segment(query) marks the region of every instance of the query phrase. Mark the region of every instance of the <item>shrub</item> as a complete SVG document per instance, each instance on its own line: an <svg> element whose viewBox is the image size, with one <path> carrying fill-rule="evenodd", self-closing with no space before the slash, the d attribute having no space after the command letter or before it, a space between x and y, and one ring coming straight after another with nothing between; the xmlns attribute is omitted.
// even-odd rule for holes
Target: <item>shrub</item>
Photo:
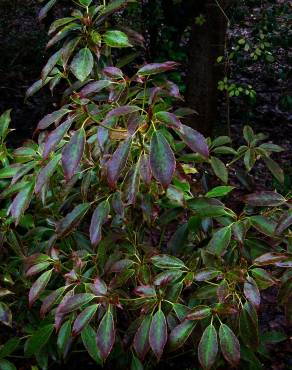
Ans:
<svg viewBox="0 0 292 370"><path fill-rule="evenodd" d="M37 141L28 141L15 150L6 147L5 140L9 132L10 112L4 112L0 120L1 158L3 166L0 170L2 210L1 240L4 257L1 266L2 281L0 311L0 319L3 324L14 327L18 336L8 340L0 350L1 365L14 366L6 357L23 347L26 358L34 357L41 369L47 369L49 362L67 358L72 350L84 347L96 363L113 362L116 368L152 368L158 360L181 347L195 350L201 367L208 369L224 361L236 367L240 360L255 363L259 342L258 311L261 300L261 290L274 286L279 289L279 304L285 307L289 319L292 304L288 299L291 288L291 227L292 219L289 197L267 190L248 194L239 200L231 196L236 187L229 185L229 172L233 173L243 165L249 173L257 160L262 160L279 182L283 181L283 172L270 155L283 149L271 143L259 143L266 138L246 126L243 133L246 144L236 150L231 147L231 139L225 136L209 139L182 123L183 116L195 113L187 108L173 108L175 101L182 99L177 86L166 78L166 73L178 67L174 62L144 64L130 78L120 69L127 61L119 59L115 49L130 47L143 39L133 31L110 28L110 18L128 2L119 0L106 5L92 5L90 0L79 0L79 9L73 11L72 16L55 21L50 28L51 39L47 46L63 43L61 48L50 57L42 72L42 77L28 90L27 97L47 83L52 90L62 79L70 86L64 91L62 107L41 119L36 129ZM50 1L41 12L42 18L55 1Z"/></svg>

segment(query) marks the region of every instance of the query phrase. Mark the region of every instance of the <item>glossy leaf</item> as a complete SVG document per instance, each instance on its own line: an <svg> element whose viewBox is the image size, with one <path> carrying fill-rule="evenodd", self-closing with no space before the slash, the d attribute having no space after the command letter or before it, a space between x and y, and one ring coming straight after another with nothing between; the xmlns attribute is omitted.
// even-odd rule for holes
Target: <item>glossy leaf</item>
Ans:
<svg viewBox="0 0 292 370"><path fill-rule="evenodd" d="M164 72L166 72L177 68L179 65L178 63L171 61L167 61L169 62L159 63L153 63L144 65L143 67L138 70L137 74L141 76L145 76L157 74Z"/></svg>
<svg viewBox="0 0 292 370"><path fill-rule="evenodd" d="M205 268L194 273L193 278L196 281L208 281L213 279L221 274L223 274L219 271L211 268Z"/></svg>
<svg viewBox="0 0 292 370"><path fill-rule="evenodd" d="M38 194L40 193L42 189L50 179L57 167L61 158L61 154L58 154L43 168L40 171L37 177L35 188L35 193Z"/></svg>
<svg viewBox="0 0 292 370"><path fill-rule="evenodd" d="M171 332L168 339L168 343L171 350L175 350L183 346L191 334L195 327L197 323L193 321L185 320L184 321L175 327Z"/></svg>
<svg viewBox="0 0 292 370"><path fill-rule="evenodd" d="M52 124L58 121L62 118L68 113L70 112L70 110L65 108L61 108L61 109L47 115L43 118L41 120L38 124L37 129L39 130L43 130L47 128Z"/></svg>
<svg viewBox="0 0 292 370"><path fill-rule="evenodd" d="M278 262L281 262L287 259L287 256L283 254L270 252L271 253L266 253L256 258L253 262L255 265L264 266L270 265L274 264Z"/></svg>
<svg viewBox="0 0 292 370"><path fill-rule="evenodd" d="M190 147L193 151L198 153L204 157L206 158L209 157L209 149L206 140L202 134L188 126L184 125L182 125L181 130L180 128L179 133L182 139L186 145Z"/></svg>
<svg viewBox="0 0 292 370"><path fill-rule="evenodd" d="M256 283L251 277L247 277L245 282L244 283L244 293L249 302L257 308L259 308L261 299L260 293Z"/></svg>
<svg viewBox="0 0 292 370"><path fill-rule="evenodd" d="M218 197L222 197L230 193L236 187L230 186L220 186L216 187L206 193L206 197L211 198Z"/></svg>
<svg viewBox="0 0 292 370"><path fill-rule="evenodd" d="M110 353L114 344L115 340L115 328L113 316L109 309L107 311L100 322L96 335L96 340L98 348L99 349L102 360L105 361Z"/></svg>
<svg viewBox="0 0 292 370"><path fill-rule="evenodd" d="M231 238L231 227L227 226L225 227L220 229L214 233L208 245L207 249L214 254L219 256L223 254L227 249L229 245Z"/></svg>
<svg viewBox="0 0 292 370"><path fill-rule="evenodd" d="M59 288L48 295L43 301L41 306L40 313L41 318L44 318L47 313L52 307L59 298L61 297L65 290L65 287L61 287Z"/></svg>
<svg viewBox="0 0 292 370"><path fill-rule="evenodd" d="M54 130L49 134L45 142L44 150L43 151L43 159L47 159L50 153L56 149L58 145L65 135L69 129L72 124L74 118L70 117L68 119L60 125Z"/></svg>
<svg viewBox="0 0 292 370"><path fill-rule="evenodd" d="M109 214L110 210L110 206L108 200L105 200L98 205L94 212L92 216L90 227L90 236L91 244L95 247L97 246L101 239L101 233L102 225L107 221Z"/></svg>
<svg viewBox="0 0 292 370"><path fill-rule="evenodd" d="M218 351L218 346L217 333L215 328L211 323L204 331L198 346L198 353L199 361L201 365L204 369L211 369L215 362Z"/></svg>
<svg viewBox="0 0 292 370"><path fill-rule="evenodd" d="M29 205L32 197L34 187L34 183L28 183L17 195L14 199L12 203L9 208L9 212L15 221L16 226L18 224L21 217Z"/></svg>
<svg viewBox="0 0 292 370"><path fill-rule="evenodd" d="M34 283L31 288L29 292L29 306L31 307L35 301L39 298L40 293L45 289L50 280L52 273L53 270L51 268L51 270L44 272Z"/></svg>
<svg viewBox="0 0 292 370"><path fill-rule="evenodd" d="M63 237L72 231L84 216L88 210L91 204L85 203L77 206L61 220L56 224L56 233L57 233L59 237Z"/></svg>
<svg viewBox="0 0 292 370"><path fill-rule="evenodd" d="M150 153L150 164L153 175L161 184L166 190L171 181L175 170L176 164L174 155L171 149L169 144L162 133L155 131L152 136L151 142Z"/></svg>
<svg viewBox="0 0 292 370"><path fill-rule="evenodd" d="M158 360L160 359L163 353L164 348L167 341L167 325L164 313L160 308L154 315L151 322L149 333L149 343L151 348L155 355Z"/></svg>
<svg viewBox="0 0 292 370"><path fill-rule="evenodd" d="M212 311L210 307L206 306L198 306L191 309L186 318L189 320L201 320L211 315Z"/></svg>
<svg viewBox="0 0 292 370"><path fill-rule="evenodd" d="M134 337L133 346L138 356L141 360L143 360L150 348L149 339L149 332L152 319L151 315L147 315L142 321Z"/></svg>
<svg viewBox="0 0 292 370"><path fill-rule="evenodd" d="M112 82L108 80L98 80L100 81L95 81L88 84L84 87L83 87L79 93L79 96L82 98L86 97L91 94L93 93L97 93L104 89L108 87L112 84Z"/></svg>
<svg viewBox="0 0 292 370"><path fill-rule="evenodd" d="M54 6L57 1L58 0L52 0L48 1L44 7L42 7L38 15L38 17L39 21L43 20L47 15L47 14L52 7Z"/></svg>
<svg viewBox="0 0 292 370"><path fill-rule="evenodd" d="M97 303L86 308L79 314L75 320L73 325L72 334L73 336L77 336L92 319L97 311L98 305Z"/></svg>
<svg viewBox="0 0 292 370"><path fill-rule="evenodd" d="M151 262L157 267L163 269L184 269L186 268L182 260L179 259L173 256L163 254L161 255L157 255L151 258Z"/></svg>
<svg viewBox="0 0 292 370"><path fill-rule="evenodd" d="M106 44L111 47L123 48L124 47L130 47L131 45L129 41L128 37L124 32L116 30L109 30L108 32L107 30L103 36L103 39Z"/></svg>
<svg viewBox="0 0 292 370"><path fill-rule="evenodd" d="M99 351L96 341L96 333L94 329L89 325L88 325L82 330L81 335L82 341L84 345L84 346L89 354L94 360L97 364L101 364L102 362Z"/></svg>
<svg viewBox="0 0 292 370"><path fill-rule="evenodd" d="M222 323L219 329L219 333L220 345L222 353L227 362L232 366L236 367L238 364L240 360L240 346L239 342L237 338L231 329L226 325Z"/></svg>
<svg viewBox="0 0 292 370"><path fill-rule="evenodd" d="M83 155L85 144L85 138L86 136L85 131L82 127L81 129L75 132L68 143L67 143L62 152L62 164L64 171L65 177L67 181L71 179L75 173Z"/></svg>
<svg viewBox="0 0 292 370"><path fill-rule="evenodd" d="M248 204L252 206L279 206L285 203L286 199L281 195L275 192L269 191L261 191L263 192L258 192L250 194L244 197L244 201Z"/></svg>
<svg viewBox="0 0 292 370"><path fill-rule="evenodd" d="M155 114L155 118L159 121L164 123L173 128L180 129L182 128L182 124L179 119L175 114L168 112L160 111Z"/></svg>
<svg viewBox="0 0 292 370"><path fill-rule="evenodd" d="M95 295L90 293L78 293L80 294L76 294L71 297L70 296L66 302L66 305L62 305L59 310L59 311L61 314L65 314L76 310L81 308L84 305L92 301L95 297Z"/></svg>
<svg viewBox="0 0 292 370"><path fill-rule="evenodd" d="M54 329L54 325L52 324L48 324L48 325L41 327L36 331L32 334L32 336L28 339L27 344L25 350L25 354L30 357L41 350L48 341Z"/></svg>
<svg viewBox="0 0 292 370"><path fill-rule="evenodd" d="M88 49L87 47L82 49L76 54L71 63L70 68L72 72L78 80L82 82L86 80L86 79L90 74L93 68L94 62L94 60L91 52L89 48Z"/></svg>
<svg viewBox="0 0 292 370"><path fill-rule="evenodd" d="M229 182L228 181L228 172L225 165L221 160L216 157L211 157L211 166L216 176L220 179L225 183Z"/></svg>

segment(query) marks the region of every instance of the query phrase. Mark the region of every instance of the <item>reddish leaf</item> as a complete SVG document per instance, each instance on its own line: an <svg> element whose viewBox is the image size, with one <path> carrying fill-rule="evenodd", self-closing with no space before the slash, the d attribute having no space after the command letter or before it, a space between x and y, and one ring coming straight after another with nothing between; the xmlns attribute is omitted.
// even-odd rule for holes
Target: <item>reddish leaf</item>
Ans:
<svg viewBox="0 0 292 370"><path fill-rule="evenodd" d="M191 148L193 151L198 153L204 157L209 157L209 150L208 145L204 136L197 131L188 126L184 125L182 125L181 129L178 131L182 139L189 148Z"/></svg>
<svg viewBox="0 0 292 370"><path fill-rule="evenodd" d="M275 232L279 235L283 233L283 231L284 231L292 225L292 209L289 209L287 212L282 215L278 222Z"/></svg>
<svg viewBox="0 0 292 370"><path fill-rule="evenodd" d="M212 311L212 310L210 307L206 306L198 306L196 307L191 309L186 318L189 320L201 320L211 315Z"/></svg>
<svg viewBox="0 0 292 370"><path fill-rule="evenodd" d="M248 304L245 303L244 307L240 313L239 325L240 331L240 335L245 345L255 350L257 349L259 341L258 332L258 325L256 319L253 314L248 305Z"/></svg>
<svg viewBox="0 0 292 370"><path fill-rule="evenodd" d="M150 285L141 285L137 287L136 287L134 291L134 293L142 297L154 297L156 296L156 292L154 286Z"/></svg>
<svg viewBox="0 0 292 370"><path fill-rule="evenodd" d="M43 152L43 159L47 159L50 153L55 150L57 146L67 132L71 125L73 121L73 117L70 117L49 134L46 140Z"/></svg>
<svg viewBox="0 0 292 370"><path fill-rule="evenodd" d="M258 192L250 194L244 197L244 202L252 206L279 206L285 203L286 199L281 195L277 193L270 191L260 191L262 192Z"/></svg>
<svg viewBox="0 0 292 370"><path fill-rule="evenodd" d="M96 295L89 293L80 293L68 298L65 305L63 303L59 308L58 312L62 314L66 314L81 308L84 304L88 303L94 299Z"/></svg>
<svg viewBox="0 0 292 370"><path fill-rule="evenodd" d="M140 163L140 173L141 179L146 183L144 184L149 185L151 182L152 174L150 164L149 156L146 154L145 154L141 156Z"/></svg>
<svg viewBox="0 0 292 370"><path fill-rule="evenodd" d="M149 332L152 319L151 315L147 315L143 320L136 333L134 339L133 346L138 356L141 360L143 360L150 348L149 341Z"/></svg>
<svg viewBox="0 0 292 370"><path fill-rule="evenodd" d="M131 146L132 142L132 138L130 137L124 141L120 143L120 144L110 160L107 165L107 177L109 184L112 188L114 188L119 177L126 164Z"/></svg>
<svg viewBox="0 0 292 370"><path fill-rule="evenodd" d="M99 305L98 304L94 304L84 309L77 317L74 322L73 326L72 335L73 337L79 335L83 329L91 320L95 314Z"/></svg>
<svg viewBox="0 0 292 370"><path fill-rule="evenodd" d="M274 253L273 252L269 253L266 253L256 258L253 262L255 264L261 266L269 265L286 260L288 258L286 255L278 253Z"/></svg>
<svg viewBox="0 0 292 370"><path fill-rule="evenodd" d="M153 284L159 286L164 286L178 279L182 276L183 272L179 270L170 270L161 273L157 275L153 281Z"/></svg>
<svg viewBox="0 0 292 370"><path fill-rule="evenodd" d="M99 350L103 361L105 361L110 353L114 344L115 340L115 328L113 316L109 309L108 309L101 321L98 328L97 333L96 339L98 348Z"/></svg>
<svg viewBox="0 0 292 370"><path fill-rule="evenodd" d="M149 343L151 348L158 360L161 358L165 345L167 341L167 325L164 313L160 308L154 315L151 322L149 333Z"/></svg>
<svg viewBox="0 0 292 370"><path fill-rule="evenodd" d="M199 361L201 365L204 369L211 369L213 365L215 362L218 351L218 346L217 333L215 328L211 323L205 330L203 334L199 343L198 349L198 353Z"/></svg>
<svg viewBox="0 0 292 370"><path fill-rule="evenodd" d="M56 111L52 113L45 116L38 124L37 129L39 130L43 130L47 128L53 123L59 120L68 113L71 111L68 109L63 108L61 109Z"/></svg>
<svg viewBox="0 0 292 370"><path fill-rule="evenodd" d="M38 298L40 294L46 287L50 280L52 273L53 269L50 270L45 272L34 282L29 292L29 306L31 307L33 304Z"/></svg>
<svg viewBox="0 0 292 370"><path fill-rule="evenodd" d="M67 143L62 152L62 164L64 171L65 177L67 181L73 177L83 155L85 144L85 138L86 136L85 131L82 127L81 129L75 132L68 143Z"/></svg>
<svg viewBox="0 0 292 370"><path fill-rule="evenodd" d="M139 111L141 109L137 106L136 106L124 105L126 106L121 106L116 108L112 110L107 114L106 119L109 118L114 117L118 117L126 115Z"/></svg>
<svg viewBox="0 0 292 370"><path fill-rule="evenodd" d="M14 199L12 203L9 208L9 212L15 221L16 226L18 224L20 219L24 212L28 207L30 203L33 192L34 184L32 183L28 183L17 195Z"/></svg>
<svg viewBox="0 0 292 370"><path fill-rule="evenodd" d="M232 366L236 367L238 364L240 360L240 346L239 342L237 338L233 332L227 325L223 324L221 324L219 329L219 333L220 345L222 353L227 362L231 364Z"/></svg>
<svg viewBox="0 0 292 370"><path fill-rule="evenodd" d="M155 131L152 136L150 150L150 163L152 172L154 177L160 182L162 186L166 189L172 180L173 175L175 170L176 164L175 158L172 150L171 149L169 144L162 133Z"/></svg>
<svg viewBox="0 0 292 370"><path fill-rule="evenodd" d="M77 206L68 214L61 220L56 224L56 232L59 237L63 237L72 231L84 216L88 210L90 206L90 204L89 203L85 203Z"/></svg>
<svg viewBox="0 0 292 370"><path fill-rule="evenodd" d="M82 89L79 93L79 95L82 99L83 98L93 93L97 93L102 90L108 87L112 84L112 82L108 80L98 80L100 81L95 81L88 84L84 87Z"/></svg>
<svg viewBox="0 0 292 370"><path fill-rule="evenodd" d="M158 112L155 114L155 118L159 121L165 123L169 126L173 128L180 129L182 129L182 124L175 114L168 112L160 111L162 112Z"/></svg>
<svg viewBox="0 0 292 370"><path fill-rule="evenodd" d="M106 284L103 280L98 277L97 277L94 279L94 283L89 285L90 288L93 293L97 296L102 296L106 295L107 291L107 286Z"/></svg>
<svg viewBox="0 0 292 370"><path fill-rule="evenodd" d="M25 275L28 277L30 277L44 270L48 267L50 266L51 262L44 262L34 265L27 270Z"/></svg>
<svg viewBox="0 0 292 370"><path fill-rule="evenodd" d="M103 69L103 73L107 76L111 78L119 78L117 79L123 78L123 73L121 69L116 67L106 67Z"/></svg>
<svg viewBox="0 0 292 370"><path fill-rule="evenodd" d="M43 301L41 306L40 313L40 317L43 319L48 311L49 311L54 304L62 295L65 290L65 287L62 287L58 289L49 294Z"/></svg>
<svg viewBox="0 0 292 370"><path fill-rule="evenodd" d="M95 247L97 246L101 239L101 232L102 226L107 220L109 215L110 209L109 203L107 199L98 205L94 212L92 216L90 227L90 236L91 244Z"/></svg>
<svg viewBox="0 0 292 370"><path fill-rule="evenodd" d="M220 271L208 268L207 268L199 271L194 274L193 279L196 281L206 281L211 280L220 275L221 273Z"/></svg>
<svg viewBox="0 0 292 370"><path fill-rule="evenodd" d="M244 283L244 292L245 296L251 304L255 306L258 309L260 305L261 298L259 290L255 281L251 277L247 277L246 281Z"/></svg>
<svg viewBox="0 0 292 370"><path fill-rule="evenodd" d="M179 66L179 64L173 61L166 61L168 62L160 63L153 63L144 65L143 67L138 70L137 74L141 76L145 76L157 74L175 69Z"/></svg>

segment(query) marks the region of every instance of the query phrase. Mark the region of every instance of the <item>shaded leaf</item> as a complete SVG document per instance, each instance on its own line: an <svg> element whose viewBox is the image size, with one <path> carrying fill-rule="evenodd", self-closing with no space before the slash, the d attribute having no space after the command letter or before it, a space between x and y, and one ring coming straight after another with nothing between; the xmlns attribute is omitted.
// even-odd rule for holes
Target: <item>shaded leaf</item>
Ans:
<svg viewBox="0 0 292 370"><path fill-rule="evenodd" d="M163 254L161 255L152 256L151 261L156 267L163 269L184 269L186 268L182 260L179 259L173 256Z"/></svg>
<svg viewBox="0 0 292 370"><path fill-rule="evenodd" d="M108 309L104 316L103 317L99 325L96 335L96 340L98 348L99 349L102 360L105 361L110 353L114 344L115 340L115 328L113 316L109 309Z"/></svg>
<svg viewBox="0 0 292 370"><path fill-rule="evenodd" d="M218 351L218 346L217 333L215 328L211 323L204 331L198 346L198 353L199 361L201 365L204 369L211 369L213 365L215 362Z"/></svg>
<svg viewBox="0 0 292 370"><path fill-rule="evenodd" d="M231 227L227 226L220 229L214 233L207 247L208 250L216 255L220 256L221 255L226 251L229 245L231 238Z"/></svg>
<svg viewBox="0 0 292 370"><path fill-rule="evenodd" d="M96 341L96 333L94 329L89 325L88 325L82 330L81 335L82 341L84 345L84 346L89 354L94 360L97 364L101 364L102 363Z"/></svg>
<svg viewBox="0 0 292 370"><path fill-rule="evenodd" d="M212 310L210 307L206 306L198 306L193 308L189 311L189 312L186 317L189 320L201 320L211 315L212 314Z"/></svg>
<svg viewBox="0 0 292 370"><path fill-rule="evenodd" d="M50 270L45 272L34 282L29 292L29 306L31 307L33 304L38 298L40 294L46 287L50 280L52 273L53 269Z"/></svg>
<svg viewBox="0 0 292 370"><path fill-rule="evenodd" d="M85 138L86 136L85 131L82 127L81 129L75 132L68 143L67 143L62 152L62 164L64 171L65 177L67 181L71 179L75 173L83 155L85 144Z"/></svg>
<svg viewBox="0 0 292 370"><path fill-rule="evenodd" d="M77 336L91 320L95 314L97 310L98 306L98 304L94 304L84 309L77 317L74 322L72 333L73 336Z"/></svg>
<svg viewBox="0 0 292 370"><path fill-rule="evenodd" d="M40 171L37 177L35 188L35 193L38 194L39 194L44 186L48 182L55 171L58 165L61 158L61 154L57 154L44 168L43 167Z"/></svg>
<svg viewBox="0 0 292 370"><path fill-rule="evenodd" d="M25 352L26 356L30 357L41 350L48 341L54 329L54 325L53 324L49 324L39 328L38 330L34 332L30 338L28 340L25 348Z"/></svg>
<svg viewBox="0 0 292 370"><path fill-rule="evenodd" d="M59 237L63 237L72 231L84 216L88 210L91 204L87 203L83 203L85 204L80 204L77 206L68 214L61 220L56 224L56 232Z"/></svg>
<svg viewBox="0 0 292 370"><path fill-rule="evenodd" d="M221 350L224 357L228 363L235 367L237 366L240 360L240 346L239 342L237 338L231 329L226 325L222 323L220 326L219 330L219 334L220 344Z"/></svg>
<svg viewBox="0 0 292 370"><path fill-rule="evenodd" d="M167 61L169 62L159 63L153 63L144 65L143 67L138 70L137 74L141 76L153 75L156 74L168 71L175 69L179 66L179 64L173 61Z"/></svg>
<svg viewBox="0 0 292 370"><path fill-rule="evenodd" d="M110 206L108 200L105 200L98 205L93 214L91 219L90 230L90 238L91 244L95 247L97 246L101 239L101 233L102 225L107 221L110 211Z"/></svg>
<svg viewBox="0 0 292 370"><path fill-rule="evenodd" d="M247 277L245 282L244 283L244 293L249 302L257 308L259 308L261 299L260 293L256 283L251 277Z"/></svg>
<svg viewBox="0 0 292 370"><path fill-rule="evenodd" d="M221 160L216 157L211 157L211 166L216 176L220 179L225 183L229 182L228 181L228 172L225 165Z"/></svg>
<svg viewBox="0 0 292 370"><path fill-rule="evenodd" d="M14 199L12 203L9 208L9 212L15 221L16 226L18 224L20 219L24 212L28 207L30 203L32 196L34 187L34 183L28 183L17 195Z"/></svg>
<svg viewBox="0 0 292 370"><path fill-rule="evenodd" d="M12 327L12 313L10 309L6 303L0 302L0 322L5 325L8 326Z"/></svg>
<svg viewBox="0 0 292 370"><path fill-rule="evenodd" d="M181 129L178 131L182 139L186 145L190 147L193 151L198 153L204 157L206 158L209 157L209 150L205 137L197 131L188 126L184 125L182 125Z"/></svg>
<svg viewBox="0 0 292 370"><path fill-rule="evenodd" d="M281 183L284 183L284 173L283 171L277 163L269 157L263 157L263 159L266 165L275 178Z"/></svg>
<svg viewBox="0 0 292 370"><path fill-rule="evenodd" d="M149 343L151 348L158 360L161 358L165 345L167 341L167 325L164 313L160 308L154 315L151 322L149 333Z"/></svg>
<svg viewBox="0 0 292 370"><path fill-rule="evenodd" d="M47 159L49 155L52 151L54 151L69 129L73 121L73 117L69 117L69 119L64 122L49 134L45 142L45 144L43 152L43 159Z"/></svg>
<svg viewBox="0 0 292 370"><path fill-rule="evenodd" d="M38 124L37 129L39 130L43 130L47 128L53 123L59 120L63 117L68 113L70 112L70 110L65 108L61 108L61 109L47 115L43 118L41 120Z"/></svg>
<svg viewBox="0 0 292 370"><path fill-rule="evenodd" d="M152 319L151 315L147 315L143 320L136 333L134 337L133 346L138 356L142 361L150 348L149 341L149 332Z"/></svg>
<svg viewBox="0 0 292 370"><path fill-rule="evenodd" d="M193 321L185 320L184 321L175 327L171 332L168 339L168 343L171 350L175 350L179 348L184 345L184 344L187 340L191 334L197 323Z"/></svg>
<svg viewBox="0 0 292 370"><path fill-rule="evenodd" d="M285 203L286 199L281 195L275 192L269 191L260 191L262 192L258 192L247 195L244 198L245 203L246 203L252 206L279 206Z"/></svg>
<svg viewBox="0 0 292 370"><path fill-rule="evenodd" d="M60 308L58 311L59 313L64 314L74 311L81 308L84 304L88 303L94 299L96 295L89 293L79 293L79 294L72 295L74 296L68 298L65 305L60 306Z"/></svg>

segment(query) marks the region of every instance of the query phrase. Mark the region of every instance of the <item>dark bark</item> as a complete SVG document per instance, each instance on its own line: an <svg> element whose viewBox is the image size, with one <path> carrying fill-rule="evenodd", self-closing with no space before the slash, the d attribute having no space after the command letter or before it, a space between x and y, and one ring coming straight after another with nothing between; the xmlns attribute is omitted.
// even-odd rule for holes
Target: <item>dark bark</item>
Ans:
<svg viewBox="0 0 292 370"><path fill-rule="evenodd" d="M201 12L205 16L206 22L202 25L198 25L193 22L191 38L189 44L189 64L187 72L186 84L187 86L186 98L188 106L196 110L199 114L188 121L189 125L197 129L206 135L211 135L216 119L217 114L216 110L218 93L217 86L219 80L222 76L222 70L216 62L217 57L224 54L224 49L227 26L227 20L222 11L214 0L196 1L189 0L194 4L194 16L198 16ZM219 0L221 8L226 10L233 0Z"/></svg>

